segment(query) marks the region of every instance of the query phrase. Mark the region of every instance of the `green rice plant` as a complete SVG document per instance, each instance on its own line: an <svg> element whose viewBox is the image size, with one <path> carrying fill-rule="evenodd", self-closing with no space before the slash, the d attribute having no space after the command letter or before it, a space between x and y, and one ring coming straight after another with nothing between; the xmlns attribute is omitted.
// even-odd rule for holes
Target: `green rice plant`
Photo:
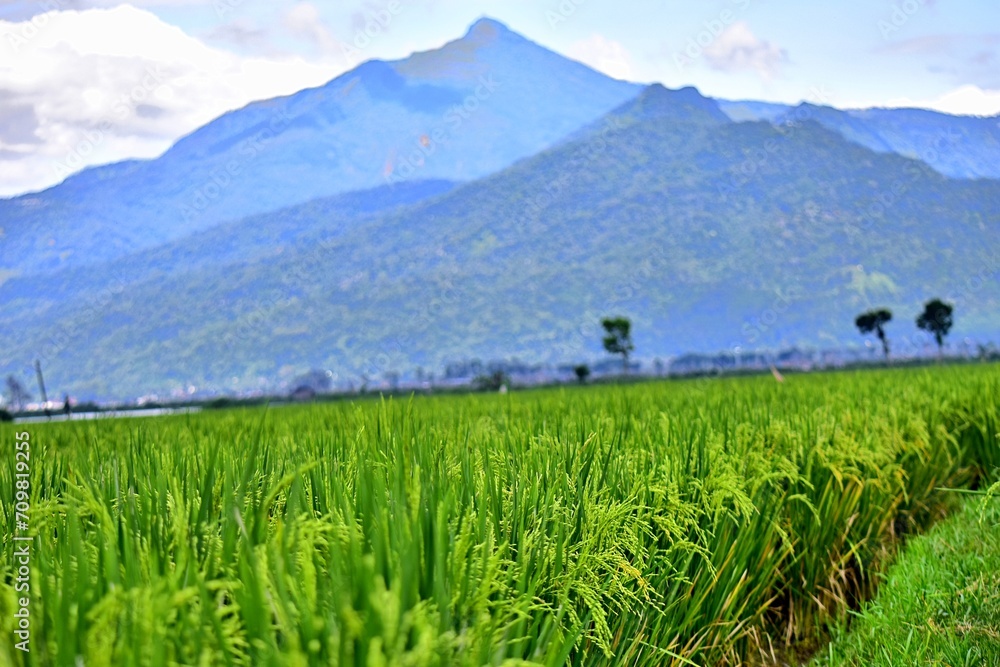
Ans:
<svg viewBox="0 0 1000 667"><path fill-rule="evenodd" d="M513 394L434 397L208 413L152 419L32 425L32 652L13 649L14 565L9 548L0 558L0 667L11 665L732 665L766 661L790 646L813 643L870 595L901 537L926 528L956 505L951 488L972 488L994 480L1000 456L997 428L1000 379L995 366L793 376L780 385L769 377L538 390ZM0 465L0 529L12 543L14 476ZM15 427L0 426L4 451L10 454Z"/></svg>

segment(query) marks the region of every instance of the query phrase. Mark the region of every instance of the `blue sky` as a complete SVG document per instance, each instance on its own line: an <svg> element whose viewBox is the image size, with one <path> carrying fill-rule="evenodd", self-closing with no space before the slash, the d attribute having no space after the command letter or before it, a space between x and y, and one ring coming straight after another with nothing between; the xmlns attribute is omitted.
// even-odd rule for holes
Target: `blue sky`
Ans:
<svg viewBox="0 0 1000 667"><path fill-rule="evenodd" d="M777 0L636 0L624 3L599 0L343 0L336 2L296 2L281 0L136 0L130 8L114 0L17 0L0 4L0 129L0 174L0 196L50 185L82 165L158 155L178 137L230 108L324 82L370 58L401 58L460 37L477 17L490 16L546 47L582 61L615 77L676 87L693 84L708 95L732 99L754 99L795 103L804 100L840 106L923 106L953 113L1000 114L1000 4L994 0L843 0L832 2ZM88 138L94 149L78 150Z"/></svg>

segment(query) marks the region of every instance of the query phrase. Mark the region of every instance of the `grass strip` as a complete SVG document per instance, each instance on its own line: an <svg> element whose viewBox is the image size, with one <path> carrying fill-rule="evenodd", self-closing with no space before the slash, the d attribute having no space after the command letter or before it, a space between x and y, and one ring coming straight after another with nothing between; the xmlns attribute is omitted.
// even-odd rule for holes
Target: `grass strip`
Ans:
<svg viewBox="0 0 1000 667"><path fill-rule="evenodd" d="M833 667L856 665L895 667L901 665L940 665L945 666L1000 665L1000 499L972 497L966 500L961 511L908 544L895 564L886 572L886 580L876 598L864 607L854 620L850 633L841 629L833 642L811 663L813 667Z"/></svg>

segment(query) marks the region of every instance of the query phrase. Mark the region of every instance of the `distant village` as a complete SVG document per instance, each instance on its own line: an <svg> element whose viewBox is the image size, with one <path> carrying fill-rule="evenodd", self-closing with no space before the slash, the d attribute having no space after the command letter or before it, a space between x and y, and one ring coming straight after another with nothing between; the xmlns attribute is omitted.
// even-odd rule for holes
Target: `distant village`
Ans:
<svg viewBox="0 0 1000 667"><path fill-rule="evenodd" d="M865 347L813 350L794 348L772 352L764 351L706 354L688 354L665 359L630 359L624 367L621 360L611 356L586 364L528 364L517 360L484 362L476 359L448 363L439 374L418 369L406 374L386 372L377 377L340 378L333 370L314 369L285 382L273 382L261 377L261 389L237 392L191 386L165 395L151 394L125 401L79 401L69 396L41 402L22 386L20 397L12 397L9 385L0 396L0 410L23 421L145 414L149 416L231 406L333 400L366 395L484 391L507 391L511 389L624 381L638 382L664 378L684 379L758 374L773 371L784 373L801 373L881 366L887 365L878 344L867 340ZM983 345L967 339L949 347L941 358L933 344L901 351L894 355L891 366L913 366L946 361L952 363L987 361L1000 361L1000 348L991 343ZM19 406L11 398L21 398Z"/></svg>

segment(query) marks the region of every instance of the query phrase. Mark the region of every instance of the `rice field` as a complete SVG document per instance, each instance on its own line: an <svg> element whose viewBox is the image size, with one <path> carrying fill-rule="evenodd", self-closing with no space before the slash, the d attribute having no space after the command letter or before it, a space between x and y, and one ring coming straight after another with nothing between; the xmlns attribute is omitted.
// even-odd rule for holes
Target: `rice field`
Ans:
<svg viewBox="0 0 1000 667"><path fill-rule="evenodd" d="M924 529L954 506L956 494L943 489L977 486L1000 470L1000 367L988 365L792 376L780 385L769 377L590 387L213 412L151 419L0 427L6 460L0 466L0 519L5 545L13 545L16 432L30 431L31 653L15 650L16 564L10 547L0 554L0 667L11 665L506 665L729 665L766 663L794 648L808 648L869 595L903 535Z"/></svg>

